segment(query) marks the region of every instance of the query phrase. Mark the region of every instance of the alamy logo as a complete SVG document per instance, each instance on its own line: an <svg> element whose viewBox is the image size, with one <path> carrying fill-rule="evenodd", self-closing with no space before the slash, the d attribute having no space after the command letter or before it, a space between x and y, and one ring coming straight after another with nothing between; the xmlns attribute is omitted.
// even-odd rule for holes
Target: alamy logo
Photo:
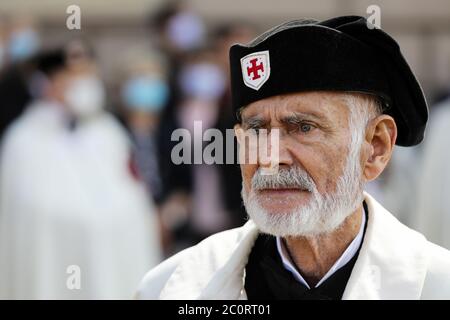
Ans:
<svg viewBox="0 0 450 320"><path fill-rule="evenodd" d="M69 275L66 280L66 285L67 289L72 290L80 290L81 288L81 268L77 265L69 265L66 270L66 273Z"/></svg>
<svg viewBox="0 0 450 320"><path fill-rule="evenodd" d="M66 25L67 29L72 30L80 30L81 28L81 8L77 5L71 5L67 7L66 12L69 15L66 20Z"/></svg>

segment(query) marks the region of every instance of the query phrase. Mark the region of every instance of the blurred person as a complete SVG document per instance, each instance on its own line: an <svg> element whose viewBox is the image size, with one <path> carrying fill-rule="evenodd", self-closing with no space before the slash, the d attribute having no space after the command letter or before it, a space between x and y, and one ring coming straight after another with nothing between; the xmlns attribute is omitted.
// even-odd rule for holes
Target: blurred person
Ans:
<svg viewBox="0 0 450 320"><path fill-rule="evenodd" d="M167 1L154 13L150 17L150 33L156 41L156 48L167 60L167 81L169 89L169 95L168 100L160 118L160 125L158 131L158 143L161 160L162 193L161 200L167 212L175 210L179 215L173 214L165 215L175 217L170 224L176 225L183 220L187 213L185 209L189 206L188 193L191 188L192 180L189 173L189 168L185 165L174 166L169 159L175 143L170 141L172 132L181 126L176 118L176 109L183 97L179 84L180 72L188 56L206 43L206 29L202 19L186 1Z"/></svg>
<svg viewBox="0 0 450 320"><path fill-rule="evenodd" d="M151 14L149 23L150 25L150 34L153 35L152 40L156 39L156 48L164 55L167 60L168 81L170 90L169 100L162 120L170 125L171 120L172 122L173 110L179 101L180 95L178 83L178 74L185 60L190 53L204 46L206 39L206 29L202 18L188 5L186 1L178 0L165 2L156 12Z"/></svg>
<svg viewBox="0 0 450 320"><path fill-rule="evenodd" d="M143 185L131 171L130 154L131 146L123 129L113 117L104 111L105 92L94 63L78 46L69 46L67 52L61 49L44 52L37 59L37 69L40 74L35 85L39 99L35 100L7 131L1 151L0 174L0 297L10 299L123 299L132 298L134 288L145 270L159 261L160 257L159 237L152 204L147 197Z"/></svg>
<svg viewBox="0 0 450 320"><path fill-rule="evenodd" d="M171 140L172 132L181 127L177 114L180 106L184 101L184 94L180 86L180 75L188 59L206 45L206 30L203 20L187 2L174 0L166 2L154 13L150 17L151 34L155 35L157 49L167 58L167 77L169 89L169 98L160 119L160 125L158 131L158 143L161 160L162 193L161 200L161 213L164 223L174 232L175 246L172 252L192 243L192 232L186 223L192 203L190 195L193 188L193 179L190 165L185 164L175 165L170 160L172 148L177 144ZM186 244L183 239L189 239Z"/></svg>
<svg viewBox="0 0 450 320"><path fill-rule="evenodd" d="M417 179L418 191L413 199L415 205L412 211L412 217L411 226L424 233L430 240L435 242L440 245L450 249L450 235L448 230L450 226L450 169L448 165L450 162L450 153L448 147L450 140L449 128L450 122L450 99L447 99L434 106L423 148L422 160L416 168L418 177Z"/></svg>
<svg viewBox="0 0 450 320"><path fill-rule="evenodd" d="M213 51L205 49L197 53L193 57L184 67L180 73L179 83L183 98L176 110L176 118L181 127L190 131L192 138L192 144L203 144L203 134L206 129L215 128L220 112L219 100L225 91L226 83L226 76L218 64ZM223 186L225 185L221 174L220 165L202 163L190 165L186 168L190 171L191 183L189 194L192 199L188 224L193 244L212 234L230 227L230 214L226 209ZM194 129L195 123L201 124L201 132Z"/></svg>
<svg viewBox="0 0 450 320"><path fill-rule="evenodd" d="M32 58L36 53L40 47L40 38L34 22L31 18L24 16L19 16L10 18L4 17L3 30L0 35L0 99L1 103L0 112L0 139L8 126L22 113L26 106L32 100L32 95L30 91L29 84L33 68Z"/></svg>
<svg viewBox="0 0 450 320"><path fill-rule="evenodd" d="M40 48L40 38L34 22L32 18L27 16L19 16L12 19L9 29L7 41L7 50L6 52L9 63L14 63L24 61L32 57Z"/></svg>
<svg viewBox="0 0 450 320"><path fill-rule="evenodd" d="M206 29L202 19L186 1L174 0L166 3L150 16L150 24L158 37L158 46L166 54L172 58L179 58L184 54L200 48L205 44L206 36Z"/></svg>
<svg viewBox="0 0 450 320"><path fill-rule="evenodd" d="M194 130L194 122L197 121L201 123L203 131L215 126L220 111L218 101L225 89L226 78L219 66L212 51L208 49L203 49L192 53L180 71L177 83L180 89L180 97L179 104L174 108L170 123L162 123L160 128L161 136L160 140L163 147L161 157L164 170L163 177L165 192L165 197L161 207L161 217L164 224L173 234L173 245L171 253L176 252L190 245L199 241L212 233L225 228L229 225L229 215L226 211L222 194L222 179L219 168L215 165L197 164L190 163L174 164L171 158L171 150L179 141L170 141L173 130L180 128L188 129L192 136L192 143L202 144L202 132L198 136Z"/></svg>
<svg viewBox="0 0 450 320"><path fill-rule="evenodd" d="M450 299L450 252L429 241L421 234L405 226L363 189L366 183L376 179L386 168L396 145L408 147L418 145L423 139L428 116L428 107L420 85L394 39L359 16L341 16L325 20L300 19L287 22L268 30L247 44L236 44L230 50L230 65L233 109L237 112L236 134L246 153L260 145L244 142L248 135L279 137L274 144L268 144L269 160L257 156L256 163L242 162L242 198L250 219L241 227L216 234L166 260L147 274L139 287L137 297L141 299L338 300L365 299Z"/></svg>
<svg viewBox="0 0 450 320"><path fill-rule="evenodd" d="M119 117L124 123L130 134L133 144L133 156L137 167L138 175L141 176L146 185L149 196L154 200L158 210L162 203L163 186L160 163L168 159L161 159L159 152L158 137L160 118L169 96L169 90L166 77L166 68L165 61L161 55L154 50L150 50L140 52L130 52L125 59L125 67L120 77L123 81L120 86L121 111ZM162 240L164 251L170 250L171 236L165 224L159 219L161 228Z"/></svg>
<svg viewBox="0 0 450 320"><path fill-rule="evenodd" d="M124 109L125 122L134 143L134 151L136 162L139 172L142 176L153 199L158 203L161 199L162 187L159 165L159 155L158 151L157 138L160 116L167 102L169 94L169 90L166 79L162 58L157 56L155 52L148 52L145 57L142 53L139 57L128 58L129 63L126 68L124 79L120 91L121 99Z"/></svg>
<svg viewBox="0 0 450 320"><path fill-rule="evenodd" d="M232 129L235 123L235 117L231 103L231 94L229 64L229 49L236 43L248 43L256 34L253 26L246 22L237 21L222 24L213 32L211 37L218 63L226 77L226 88L219 100L219 111L217 120L214 126L220 130L225 137L226 129ZM221 174L221 181L223 192L224 203L229 216L230 227L240 227L246 220L246 213L242 201L240 191L242 183L239 166L237 163L237 148L235 147L233 151L235 156L236 161L232 164L226 164L218 166ZM224 147L223 152L225 159L229 150Z"/></svg>

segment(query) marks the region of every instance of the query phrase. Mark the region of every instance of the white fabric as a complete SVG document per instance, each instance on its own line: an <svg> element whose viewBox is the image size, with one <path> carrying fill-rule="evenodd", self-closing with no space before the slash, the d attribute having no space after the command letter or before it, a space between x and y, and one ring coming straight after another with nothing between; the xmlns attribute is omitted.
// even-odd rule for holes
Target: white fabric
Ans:
<svg viewBox="0 0 450 320"><path fill-rule="evenodd" d="M154 211L142 185L133 178L128 168L130 146L126 134L115 119L106 113L79 125L75 130L69 130L60 106L46 103L38 103L30 107L8 130L2 148L0 173L0 298L15 299L103 299L132 298L137 284L148 269L160 261L159 243ZM69 275L67 268L72 265L80 266L80 290L69 290L66 285Z"/></svg>
<svg viewBox="0 0 450 320"><path fill-rule="evenodd" d="M354 256L357 252L363 240L364 228L366 222L366 218L363 212L361 225L357 235L342 254L336 261L333 265L315 286L315 288L319 287L320 285L330 277L338 270L347 264ZM295 279L310 289L309 285L294 265L290 258L287 254L287 249L281 237L276 237L277 250L282 260L283 265L286 269L292 273Z"/></svg>
<svg viewBox="0 0 450 320"><path fill-rule="evenodd" d="M365 190L380 202L385 208L391 212L403 223L410 227L415 228L412 224L412 220L416 209L416 204L413 200L421 196L417 192L417 187L418 183L417 179L421 172L419 168L421 152L420 151L421 145L413 147L405 147L395 146L395 150L390 160L388 165L380 177L373 181L368 183ZM431 237L430 240L434 241ZM417 230L422 232L420 229Z"/></svg>
<svg viewBox="0 0 450 320"><path fill-rule="evenodd" d="M356 299L450 299L450 252L428 241L420 234L408 228L402 224L369 195L365 193L365 199L368 209L367 228L360 251L343 295L343 300ZM147 273L138 290L136 297L140 299L247 299L244 287L245 279L245 267L253 245L259 233L255 224L250 220L242 227L213 235L200 243L177 254Z"/></svg>
<svg viewBox="0 0 450 320"><path fill-rule="evenodd" d="M435 107L437 109L432 115L429 122L423 148L423 160L420 166L415 168L419 176L417 180L418 189L417 193L409 198L414 204L413 210L411 210L411 226L420 231L432 241L450 250L450 166L449 168L450 160L450 98L440 105Z"/></svg>

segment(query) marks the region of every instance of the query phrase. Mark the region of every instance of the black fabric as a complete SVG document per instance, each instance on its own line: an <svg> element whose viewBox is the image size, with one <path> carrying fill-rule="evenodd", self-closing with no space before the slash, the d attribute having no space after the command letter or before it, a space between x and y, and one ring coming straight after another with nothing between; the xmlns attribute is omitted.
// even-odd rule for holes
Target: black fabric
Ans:
<svg viewBox="0 0 450 320"><path fill-rule="evenodd" d="M428 116L428 109L424 95L419 84L403 56L396 41L383 31L377 28L369 29L365 18L357 16L343 16L320 22L313 20L296 20L283 24L268 31L247 45L233 45L230 50L230 60L233 109L237 110L255 101L277 95L305 91L340 91L368 93L377 96L383 103L385 113L394 117L398 128L397 144L403 146L416 145L422 141ZM241 66L241 59L249 54L269 50L270 75L267 81L257 90L248 87L244 84Z"/></svg>
<svg viewBox="0 0 450 320"><path fill-rule="evenodd" d="M2 139L3 135L10 124L21 115L31 100L31 95L29 91L27 82L28 82L31 67L23 65L14 65L6 69L0 71L0 140Z"/></svg>
<svg viewBox="0 0 450 320"><path fill-rule="evenodd" d="M67 63L66 54L63 48L61 48L45 51L39 54L34 58L36 65L37 70L49 77L55 73L65 68Z"/></svg>
<svg viewBox="0 0 450 320"><path fill-rule="evenodd" d="M272 236L260 233L253 247L246 266L245 289L249 300L341 300L355 263L359 254L360 248L348 263L339 269L318 287L309 289L304 285L296 280L292 273L284 267L276 245L276 238ZM364 203L366 218L366 224L364 227L364 235L366 230L368 219L366 203Z"/></svg>

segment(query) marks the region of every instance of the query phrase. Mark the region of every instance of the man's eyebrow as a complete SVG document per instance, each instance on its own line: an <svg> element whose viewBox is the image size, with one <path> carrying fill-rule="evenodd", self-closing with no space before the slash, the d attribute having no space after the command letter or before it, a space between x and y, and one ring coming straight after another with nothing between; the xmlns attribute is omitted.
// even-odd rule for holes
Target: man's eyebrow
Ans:
<svg viewBox="0 0 450 320"><path fill-rule="evenodd" d="M260 115L254 115L256 116L247 117L243 117L242 120L244 127L249 128L258 128L262 127L266 125L268 121L265 119Z"/></svg>
<svg viewBox="0 0 450 320"><path fill-rule="evenodd" d="M324 116L320 114L315 113L311 113L293 112L292 114L284 116L281 117L280 122L290 124L297 124L303 121L308 120L315 120L321 122L322 122L328 119Z"/></svg>
<svg viewBox="0 0 450 320"><path fill-rule="evenodd" d="M325 116L314 112L306 112L308 113L300 112L292 112L294 113L284 116L282 116L279 121L285 124L295 125L299 124L304 121L316 121L322 123L329 119ZM248 117L242 117L242 124L244 128L261 128L266 126L270 121L266 119L260 115L255 115Z"/></svg>

